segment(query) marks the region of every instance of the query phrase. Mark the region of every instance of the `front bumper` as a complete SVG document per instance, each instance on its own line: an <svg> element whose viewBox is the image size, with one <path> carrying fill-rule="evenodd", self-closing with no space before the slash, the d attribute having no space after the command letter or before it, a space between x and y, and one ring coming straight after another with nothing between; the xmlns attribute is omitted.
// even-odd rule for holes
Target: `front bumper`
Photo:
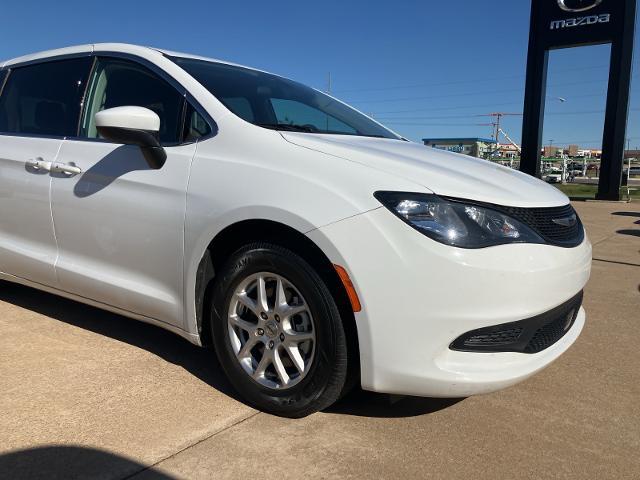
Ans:
<svg viewBox="0 0 640 480"><path fill-rule="evenodd" d="M581 291L589 278L591 263L591 246L587 238L579 247L569 248L529 244L514 244L471 250L449 247L433 241L405 224L384 208L380 208L313 231L307 234L329 257L332 262L344 266L349 273L362 302L362 311L356 314L361 361L362 387L368 390L391 393L439 397L457 397L490 392L512 385L529 377L556 359L576 340L585 323L585 311L581 308L572 326L558 342L535 354L507 352L481 353L454 351L449 348L452 342L466 332L484 327L517 321L539 315L561 305Z"/></svg>

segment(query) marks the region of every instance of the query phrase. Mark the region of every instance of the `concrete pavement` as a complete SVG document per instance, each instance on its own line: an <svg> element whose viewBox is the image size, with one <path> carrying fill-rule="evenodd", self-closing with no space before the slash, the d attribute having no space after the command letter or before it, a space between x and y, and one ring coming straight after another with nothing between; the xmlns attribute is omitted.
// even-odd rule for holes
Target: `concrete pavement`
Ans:
<svg viewBox="0 0 640 480"><path fill-rule="evenodd" d="M254 411L236 400L226 380L217 371L214 355L160 329L16 285L0 284L0 478L103 478L107 479L240 478L263 476L274 478L524 478L627 479L640 478L640 264L640 203L575 203L594 245L593 275L584 295L588 324L575 346L549 368L523 384L495 394L458 400L406 398L357 392L329 410L301 420L285 420Z"/></svg>

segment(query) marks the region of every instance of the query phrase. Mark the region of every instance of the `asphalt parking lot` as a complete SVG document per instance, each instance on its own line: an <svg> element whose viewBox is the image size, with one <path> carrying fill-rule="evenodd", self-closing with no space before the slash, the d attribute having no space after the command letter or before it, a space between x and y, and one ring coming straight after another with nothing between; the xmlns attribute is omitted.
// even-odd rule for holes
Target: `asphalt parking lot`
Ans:
<svg viewBox="0 0 640 480"><path fill-rule="evenodd" d="M238 401L224 378L217 371L213 354L163 330L17 285L0 283L0 478L102 478L106 479L239 478L524 478L627 479L640 477L640 203L576 203L594 245L593 276L586 290L587 327L573 348L545 371L522 384L499 393L458 400L420 399L356 392L329 410L301 420L285 420L254 411Z"/></svg>

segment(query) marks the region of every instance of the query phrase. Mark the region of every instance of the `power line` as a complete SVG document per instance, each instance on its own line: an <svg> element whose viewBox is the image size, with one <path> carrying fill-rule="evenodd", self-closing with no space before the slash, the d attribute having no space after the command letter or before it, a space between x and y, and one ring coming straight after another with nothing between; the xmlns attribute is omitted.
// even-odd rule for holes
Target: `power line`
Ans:
<svg viewBox="0 0 640 480"><path fill-rule="evenodd" d="M481 82L496 81L504 79L510 79L523 78L525 75L510 75L512 76L490 77L474 80L465 80L445 82L429 83L420 83L403 85L399 85L387 87L381 87L358 89L338 90L334 93L345 93L383 91L403 89L418 88L443 86L454 85L473 84Z"/></svg>
<svg viewBox="0 0 640 480"><path fill-rule="evenodd" d="M419 116L411 117L386 117L382 116L376 117L375 116L376 120L432 120L442 119L465 118L487 116L486 114L474 114L472 115L469 114L465 115L437 116L427 116L423 117ZM573 115L592 114L603 113L606 111L604 110L590 110L588 111L580 111L558 112L545 112L545 116L550 115L556 116L557 115L561 116L566 115L570 116Z"/></svg>
<svg viewBox="0 0 640 480"><path fill-rule="evenodd" d="M386 111L371 112L375 116L389 114L406 113L427 112L438 111L461 110L475 108L487 108L487 109L501 106L522 105L523 101L519 101L515 102L508 102L474 105L469 105L438 107L424 107L416 109L410 109ZM603 93L576 95L569 96L569 101L577 98L604 97L606 96L606 92ZM548 98L547 102L553 100L552 98Z"/></svg>
<svg viewBox="0 0 640 480"><path fill-rule="evenodd" d="M442 86L466 84L474 84L479 82L492 81L497 81L505 79L525 78L525 74L518 74L520 75L515 75L495 77L489 77L473 80L465 80L431 83L420 83L400 85L381 87L377 87L337 90L333 93L348 93L357 92L380 91L384 91L401 89ZM556 70L552 73L562 73L576 71L580 71L596 69L608 68L608 65L599 65L597 66L593 66L579 67Z"/></svg>
<svg viewBox="0 0 640 480"><path fill-rule="evenodd" d="M467 96L505 93L522 92L522 89L518 88L519 89L506 89L487 91L479 91L451 94L439 95L435 95L420 97L406 97L390 99L366 100L350 100L350 103L360 104L383 103L396 102L420 100L427 100L445 98L453 98Z"/></svg>
<svg viewBox="0 0 640 480"><path fill-rule="evenodd" d="M421 126L484 126L489 124L467 123L448 124L436 123L427 124L420 122L410 122L412 123L403 122L403 120L419 120L420 117L409 118L397 118L401 122L393 121L396 119L391 119L377 118L385 123L392 125ZM545 113L545 115L581 115L592 114L605 113L605 110L594 110L590 111L559 112ZM438 119L438 117L423 117L421 118L431 120ZM640 108L630 108L629 111L640 111ZM470 118L468 116L459 118Z"/></svg>
<svg viewBox="0 0 640 480"><path fill-rule="evenodd" d="M421 97L404 97L391 99L365 100L349 100L350 103L360 104L383 103L408 101L447 98L454 98L466 96L471 96L493 94L513 93L516 92L520 93L524 91L523 87L515 89L505 89L486 91L479 91L450 94L440 95L433 95ZM590 80L586 81L583 81L549 85L549 87L560 87L601 83L605 82L605 80ZM638 75L634 75L635 78Z"/></svg>
<svg viewBox="0 0 640 480"><path fill-rule="evenodd" d="M378 120L429 120L446 119L467 118L474 117L487 116L482 114L461 114L459 115L431 116L416 116L406 117L404 116L398 117L376 116L375 119Z"/></svg>
<svg viewBox="0 0 640 480"><path fill-rule="evenodd" d="M457 123L453 124L439 123L416 123L394 122L384 122L390 125L413 126L441 126L452 127L475 126L483 126L489 124L471 123Z"/></svg>
<svg viewBox="0 0 640 480"><path fill-rule="evenodd" d="M517 102L496 103L477 105L472 105L440 107L430 107L415 109L399 110L389 111L373 112L374 115L378 115L390 113L406 113L438 111L453 110L457 110L473 108L490 108L498 106L519 105L523 104L522 100Z"/></svg>

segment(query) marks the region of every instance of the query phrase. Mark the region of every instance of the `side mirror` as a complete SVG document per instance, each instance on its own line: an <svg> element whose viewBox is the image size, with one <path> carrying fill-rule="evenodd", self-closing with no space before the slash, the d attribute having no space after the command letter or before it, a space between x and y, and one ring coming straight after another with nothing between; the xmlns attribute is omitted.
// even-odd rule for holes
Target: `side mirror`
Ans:
<svg viewBox="0 0 640 480"><path fill-rule="evenodd" d="M159 140L160 118L156 113L146 108L135 106L123 106L103 110L95 114L95 121L97 132L104 138L112 142L139 146L149 166L154 169L160 169L166 161L167 155Z"/></svg>

